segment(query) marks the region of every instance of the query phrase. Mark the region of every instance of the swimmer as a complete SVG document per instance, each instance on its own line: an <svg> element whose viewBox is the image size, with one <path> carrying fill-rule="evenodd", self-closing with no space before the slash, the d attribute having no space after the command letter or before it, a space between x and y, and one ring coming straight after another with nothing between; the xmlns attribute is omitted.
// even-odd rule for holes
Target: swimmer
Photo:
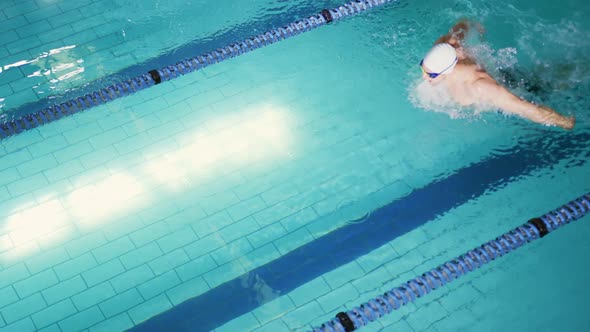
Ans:
<svg viewBox="0 0 590 332"><path fill-rule="evenodd" d="M470 29L475 27L482 35L484 31L482 25L463 20L452 27L449 33L439 38L420 63L423 74L423 78L431 84L436 85L444 82L453 100L460 105L467 106L475 104L487 104L511 114L515 114L535 122L546 125L554 125L569 130L573 129L575 122L575 117L565 117L547 106L537 105L524 100L516 96L495 81L467 52L463 47L465 36Z"/></svg>

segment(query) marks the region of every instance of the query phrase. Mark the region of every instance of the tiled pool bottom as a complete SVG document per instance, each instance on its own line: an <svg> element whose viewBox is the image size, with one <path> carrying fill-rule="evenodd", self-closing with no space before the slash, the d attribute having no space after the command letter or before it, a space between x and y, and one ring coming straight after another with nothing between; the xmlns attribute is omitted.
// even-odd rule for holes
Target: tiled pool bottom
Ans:
<svg viewBox="0 0 590 332"><path fill-rule="evenodd" d="M5 266L1 272L3 282L17 277L24 265L34 276L21 281L11 280L12 286L2 288L5 304L0 311L5 323L33 309L32 316L8 324L4 329L23 331L49 323L48 329L77 330L88 327L80 324L95 324L90 330L122 330L190 296L205 292L214 281L214 274L185 281L180 271L186 271L186 260L170 253L165 262L156 258L147 262L147 267L134 267L141 260L156 256L190 240L184 229L142 247L152 237L159 237L158 230L182 227L180 218L171 218L155 227L143 224L151 217L157 218L154 210L169 214L173 207L149 209L140 217L142 222L135 222L130 218L102 229L104 237L90 235L12 266ZM217 329L221 331L254 330L271 331L306 330L309 325L322 322L347 305L353 305L375 294L375 288L387 289L435 265L439 262L498 234L498 230L504 230L521 222L524 217L547 210L542 199L538 200L532 212L528 212L530 201L510 203L511 197L520 197L532 187L550 188L547 196L567 198L563 193L572 184L548 178L539 178L514 184L503 192L472 205L461 208L400 238L353 262L324 275L288 294L253 311ZM550 253L555 247L547 243L557 236L553 235L525 254L499 262L498 266L474 274L460 283L399 312L369 328L400 331L479 331L492 330L488 325L478 326L478 319L489 320L496 316L494 305L498 302L496 281L504 287L512 281L507 277L498 282L499 277L514 272L513 264L523 259L528 260L527 272L536 272L534 267L544 265L535 258L542 246L549 246L543 253ZM239 260L243 264L269 260L267 249L252 252L247 259ZM480 213L490 207L505 206L503 218L498 222L496 209L492 218ZM153 277L166 264L180 264L175 273L166 273ZM42 249L51 248L50 237L42 236L38 244ZM213 218L197 225L204 227L220 227ZM230 230L226 229L229 237L248 224L244 223ZM269 255L274 258L283 251L279 247ZM206 262L197 261L200 268L208 269ZM208 232L200 227L192 227L194 232ZM586 275L576 275L581 285ZM527 282L528 292L536 290ZM568 172L575 179L575 168ZM570 231L569 240L577 233ZM11 193L17 187L8 186ZM574 243L584 243L579 237ZM3 260L15 253L8 255L2 254ZM534 292L528 300L534 302ZM81 276L72 276L80 270ZM121 314L114 314L122 310L128 310ZM577 169L581 177L583 169ZM119 260L121 265L112 262Z"/></svg>
<svg viewBox="0 0 590 332"><path fill-rule="evenodd" d="M286 166L277 158L271 168L260 162L244 167L257 159L257 155L238 156L228 137L217 133L226 127L249 134L265 125L281 124L281 107L288 107L289 99L279 98L280 107L268 109L269 99L256 105L255 123L243 121L236 110L247 111L247 104L277 91L276 82L235 95L253 82L231 83L228 74L208 71L209 77L197 74L108 105L2 141L2 229L0 263L2 329L22 331L47 328L66 331L84 329L113 331L127 328L191 296L195 296L284 252L313 236L306 230L294 232L323 213L334 209L341 201L328 193L339 190L351 199L379 185L369 167L358 160L356 165L366 173L359 174L360 179L373 179L351 187L339 177L335 182L331 169L310 170L316 164L338 165L346 160L349 177L355 159L333 144L341 140L361 146L363 140L351 139L350 125L331 131L320 131L316 151L324 145L334 147L333 153L309 153L310 159L296 166ZM277 150L264 144L259 157ZM260 143L260 138L238 137L249 143ZM218 165L213 155L221 151L226 153ZM320 192L307 190L317 184L323 185ZM289 151L295 158L300 151L292 147ZM219 174L211 171L211 164L222 170ZM290 182L285 174L300 175ZM287 98L302 98L291 91ZM200 134L194 127L203 123ZM187 150L195 141L201 145ZM279 222L289 216L289 224ZM311 112L305 121L313 121ZM215 121L217 114L225 121ZM314 128L323 129L320 121ZM207 164L198 164L208 157Z"/></svg>
<svg viewBox="0 0 590 332"><path fill-rule="evenodd" d="M316 212L342 209L340 203L330 203L324 193L314 193L295 177L296 189L289 191L289 182L276 184L285 174L273 173L247 184L244 177L231 173L225 178L203 179L207 192L215 192L237 184L234 194L245 203L233 199L221 200L221 196L209 197L172 174L157 188L153 197L144 196L137 204L154 205L138 215L117 218L113 224L101 225L88 214L89 224L67 224L48 230L41 223L35 226L48 234L36 234L36 245L28 245L26 232L3 240L0 275L2 298L0 309L5 331L26 329L110 331L124 330L192 296L196 296L258 265L278 257L302 242L326 233L326 229L312 223L320 217ZM303 331L330 318L346 306L354 305L492 237L532 216L547 211L544 196L512 201L512 197L523 197L533 188L545 188L543 193L557 204L572 198L566 196L572 180L584 175L581 167L568 169L568 181L545 176L516 182L495 194L461 207L335 270L331 271L272 301L216 329L220 331ZM225 100L223 79L211 72L212 77L187 78L175 86L162 87L151 96L155 98L145 103L142 95L44 127L39 133L32 132L1 143L5 153L2 165L13 163L19 174L42 174L56 184L48 188L43 184L17 201L4 200L2 211L19 206L32 198L37 202L49 202L89 183L100 185L103 179L122 172L121 165L143 165L154 154L164 157L174 142L158 136L179 125L176 116L190 110L175 105L170 91L194 80L199 82L199 89L207 90L206 82L218 87L198 95L190 104L196 108L201 103L214 106L220 113L224 101L230 109L264 93L255 91ZM525 324L497 304L507 301L525 308L541 298L534 292L543 285L538 279L515 285L512 277L522 273L547 274L547 265L538 256L564 267L571 263L550 255L564 240L572 242L577 251L585 249L579 228L554 234L519 255L511 256L397 313L365 330L406 331L491 331L499 316L513 318L512 326ZM75 173L76 167L64 168L54 173L40 170L26 172L33 164L10 158L41 157L56 149L55 159L66 163L64 150L76 156L79 150L55 144L57 140L82 139L87 134L89 143L97 152L87 152L72 158L89 170L85 174ZM214 251L204 259L196 258L202 239L232 243L236 246ZM104 210L125 216L125 211L118 211L117 201L109 201L109 207L88 205L83 207L106 219ZM112 134L140 127L146 134L132 143ZM5 185L7 197L33 185L32 181L21 185L17 181ZM59 216L60 211L39 210L27 216L47 222L47 212ZM351 211L341 219L348 220L378 206L368 206L360 211ZM89 128L95 120L103 131L115 126L106 133L92 134ZM576 274L569 279L572 284L582 285L586 274ZM507 285L521 293L530 293L520 299L513 299ZM371 174L367 165L360 163L350 167ZM244 252L245 256L216 267L218 263ZM308 204L314 208L304 209L291 218L292 210ZM182 189L183 195L170 194L168 185ZM131 112L122 114L116 111L121 102ZM262 191L255 200L247 197L253 189ZM193 217L212 214L186 227ZM560 276L541 280L549 284L559 282ZM148 137L159 144L142 147ZM100 143L116 148L107 159L109 148L101 148ZM125 157L111 157L122 151L133 151ZM390 197L400 197L408 192L401 189ZM195 109L194 117L204 116L203 109ZM250 223L244 214L252 214L257 223ZM296 174L298 167L280 169ZM51 174L59 174L67 180L52 178ZM186 209L196 201L200 208ZM323 174L311 173L318 182ZM183 126L190 126L191 122L184 117ZM84 217L84 211L68 206ZM342 160L350 162L351 158L343 153ZM569 300L576 301L577 295L570 293ZM246 243L253 247L249 249L239 246ZM262 229L252 233L252 225ZM221 125L210 122L211 129ZM173 121L163 122L168 115ZM263 208L274 207L269 213Z"/></svg>
<svg viewBox="0 0 590 332"><path fill-rule="evenodd" d="M336 228L433 181L441 173L462 167L488 154L485 147L504 142L506 127L485 131L483 123L465 123L434 114L416 111L382 92L398 89L405 93L404 82L391 82L387 74L363 61L349 70L372 75L372 84L331 85L354 76L329 77L332 68L319 60L337 58L338 49L326 48L310 55L308 45L318 45L347 28L343 24L338 29L301 37L304 42L288 43L199 73L0 142L0 213L3 220L0 238L0 328L7 330L125 330L189 298L199 295L326 234ZM376 288L394 286L418 273L554 206L572 198L564 195L577 186L569 180L584 177L583 168L557 167L568 174L567 182L548 175L515 183L493 195L461 207L333 271L329 271L287 294L277 294L258 283L262 301L283 295L216 330L304 330L331 317L341 306L354 304L373 296ZM509 259L456 285L401 312L371 328L448 331L461 322L486 330L472 319L488 321L496 319L493 287L505 270L510 277ZM389 185L392 189L384 200L351 204ZM543 195L509 203L511 199L543 187ZM431 134L460 128L453 138ZM358 94L371 100L370 106L359 107ZM297 61L275 55L291 53ZM458 137L465 145L447 144ZM401 104L391 119L392 104ZM545 248L555 235L534 249ZM370 55L355 53L356 58L371 59ZM530 268L548 268L546 264L531 264ZM419 124L420 135L410 129ZM579 250L584 242L572 241ZM494 207L493 214L481 214Z"/></svg>
<svg viewBox="0 0 590 332"><path fill-rule="evenodd" d="M3 70L0 80L0 112L12 111L28 103L35 103L34 107L25 106L22 111L34 112L50 105L45 98L49 95L57 95L88 84L96 90L111 83L114 77L105 79L105 76L136 76L140 73L223 46L219 44L222 39L233 41L241 39L244 31L263 30L270 25L280 25L276 20L303 17L322 8L304 1L292 1L286 6L263 0L252 3L210 5L204 2L191 4L169 3L166 10L162 10L158 1L144 1L136 4L110 0L54 1L27 1L5 0L0 3L0 66ZM335 0L328 0L323 5L327 6L336 4ZM213 35L217 35L215 40L206 40ZM172 32L176 38L168 38ZM193 24L196 19L201 24ZM171 54L163 54L172 50Z"/></svg>
<svg viewBox="0 0 590 332"><path fill-rule="evenodd" d="M337 312L344 311L402 283L449 259L498 235L502 231L518 225L529 216L540 214L544 209L543 196L562 197L572 184L571 180L553 179L549 176L522 180L491 195L486 195L459 207L440 217L339 268L329 272L280 298L253 311L215 330L220 331L310 331L309 326L316 326L334 317ZM500 328L509 331L579 331L588 328L590 322L579 313L588 290L579 288L590 274L586 264L580 262L580 255L590 247L584 236L590 227L585 219L561 234L555 233L543 240L527 246L447 286L367 327L362 331L496 331ZM535 314L546 311L545 304L554 302L557 297L564 308L556 309L545 315ZM571 169L571 178L583 175L584 169ZM541 195L531 195L531 188L545 188ZM529 197L517 201L513 197Z"/></svg>

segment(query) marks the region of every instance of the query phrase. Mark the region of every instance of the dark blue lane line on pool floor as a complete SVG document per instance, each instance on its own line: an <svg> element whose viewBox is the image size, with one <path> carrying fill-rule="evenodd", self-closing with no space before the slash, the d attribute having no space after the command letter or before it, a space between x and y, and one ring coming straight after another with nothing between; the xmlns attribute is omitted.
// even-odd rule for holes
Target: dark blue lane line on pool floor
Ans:
<svg viewBox="0 0 590 332"><path fill-rule="evenodd" d="M261 280L277 294L285 294L319 276L343 265L420 226L455 207L459 206L481 195L487 190L502 187L534 170L552 165L565 158L577 157L576 161L578 166L588 163L588 156L584 154L584 143L590 139L590 132L574 135L546 133L544 138L530 142L524 142L520 145L504 152L460 169L450 176L433 182L372 212L364 222L348 224L279 258L183 303L134 327L130 331L209 331L274 299L268 298L262 303L255 283Z"/></svg>

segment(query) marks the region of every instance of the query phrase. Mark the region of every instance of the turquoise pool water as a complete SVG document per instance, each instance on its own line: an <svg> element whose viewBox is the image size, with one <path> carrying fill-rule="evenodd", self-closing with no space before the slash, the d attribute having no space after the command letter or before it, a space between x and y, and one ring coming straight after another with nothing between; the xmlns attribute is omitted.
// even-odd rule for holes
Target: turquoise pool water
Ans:
<svg viewBox="0 0 590 332"><path fill-rule="evenodd" d="M0 113L10 113L28 104L37 103L27 108L31 112L48 106L52 103L63 101L61 97L74 89L70 97L79 96L82 91L94 91L128 76L140 73L158 65L166 65L228 44L257 31L264 31L275 25L289 23L297 17L320 10L325 6L334 6L338 3L333 0L320 4L310 4L303 1L280 1L258 0L240 4L231 1L217 4L213 7L209 1L169 2L165 5L158 1L143 1L135 3L114 0L42 2L30 1L22 4L6 0L0 6L3 12L2 41L0 48L0 68L4 72L0 79L1 92Z"/></svg>
<svg viewBox="0 0 590 332"><path fill-rule="evenodd" d="M590 190L587 110L590 102L585 92L590 85L588 53L588 5L577 1L562 2L562 8L530 2L453 1L450 5L419 1L394 3L356 17L321 28L64 119L0 141L0 331L116 331L144 327L190 303L237 284L252 296L228 303L224 297L181 317L192 323L189 330L244 331L304 331L479 244ZM586 218L510 255L368 327L365 331L582 331L590 328L583 302L589 294L584 286L590 272L582 254L588 249ZM488 30L485 41L474 46L492 73L506 66L544 89L534 94L517 85L514 91L577 117L576 129L566 132L494 113L475 114L469 110L448 114L417 107L414 90L420 75L417 64L431 42L462 16L478 18ZM3 3L0 26L28 22L36 14L51 27L61 22L75 31L87 20L82 17L67 23L65 12L95 13L117 32L126 18L139 22L146 10L146 28L157 30L148 16L160 13L177 24L145 35L136 27L137 44L153 38L161 46L144 58L134 56L117 68L110 59L127 58L115 49L133 51L139 47L105 43L109 61L96 56L94 80L156 57L173 57L176 49L190 42L200 51L199 40L254 22L275 23L274 14L305 9L303 2L257 1L242 15L245 4L193 2L190 8L204 20L198 32L178 9L159 10L158 2L136 7L113 1L111 12L93 2L75 4L67 1L51 5L39 2ZM407 202L420 218L381 220L392 225L413 224L409 230L363 238L360 230L377 208ZM314 243L327 250L335 245L331 234L352 228L350 248L337 254L347 260L328 261L331 252L305 252ZM22 48L29 52L25 24L4 32L17 38L0 49L7 58ZM284 266L274 274L290 269L280 285L259 277L266 266ZM55 89L81 88L72 76ZM15 83L0 72L0 87L14 89ZM6 95L18 108L29 101L23 97ZM229 21L206 20L232 11ZM308 253L307 259L291 260L291 252ZM221 322L214 313L221 310L232 313ZM55 62L84 64L75 56ZM418 202L411 199L418 191L430 199ZM168 30L179 38L166 38Z"/></svg>

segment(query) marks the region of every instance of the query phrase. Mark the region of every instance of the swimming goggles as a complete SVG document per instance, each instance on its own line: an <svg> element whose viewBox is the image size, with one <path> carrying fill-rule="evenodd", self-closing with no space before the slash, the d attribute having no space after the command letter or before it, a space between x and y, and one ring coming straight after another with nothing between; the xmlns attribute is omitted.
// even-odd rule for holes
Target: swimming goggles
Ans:
<svg viewBox="0 0 590 332"><path fill-rule="evenodd" d="M455 59L451 65L450 65L439 73L434 73L426 72L423 67L423 65L424 59L421 60L419 65L423 73L427 75L431 78L434 79L438 77L438 76L442 74L449 69L456 63L458 59L456 57Z"/></svg>

